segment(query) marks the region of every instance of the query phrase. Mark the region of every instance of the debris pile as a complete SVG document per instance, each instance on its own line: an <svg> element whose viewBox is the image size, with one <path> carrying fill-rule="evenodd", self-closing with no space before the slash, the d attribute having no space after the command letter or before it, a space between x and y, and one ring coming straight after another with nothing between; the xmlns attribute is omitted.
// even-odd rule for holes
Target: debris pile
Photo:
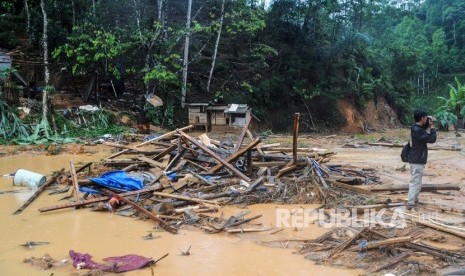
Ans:
<svg viewBox="0 0 465 276"><path fill-rule="evenodd" d="M298 147L298 113L295 119L292 147L282 147L279 143L269 144L262 143L261 137L253 137L246 124L237 142L212 140L205 133L196 138L185 132L193 127L188 126L154 137L135 145L124 143L102 143L119 150L98 164L87 163L76 170L74 162L70 162L70 173L59 172L43 185L36 192L15 214L21 213L44 189L51 188L53 193L68 193L64 198L73 198L73 202L40 208L41 213L60 209L90 206L97 211L109 211L123 216L143 218L153 220L158 227L174 234L184 225L193 225L213 234L222 232L233 233L261 232L273 229L249 225L262 215L250 215L250 211L242 211L226 219L207 215L219 211L222 205L233 204L244 206L257 203L319 203L322 210L337 208L378 210L383 208L392 210L381 216L382 223L371 228L335 227L317 239L296 242L297 253L304 254L310 259L335 264L342 263L349 267L351 263L342 260L357 260L358 265L352 265L373 272L409 264L406 258L422 252L446 262L463 263L464 259L463 253L437 249L419 242L422 238L439 231L465 239L465 231L458 227L445 224L435 220L422 220L417 216L403 212L409 223L401 230L395 225L389 225L388 213L405 204L402 200L392 200L389 194L408 191L408 186L382 185L376 170L328 163L335 152L325 149ZM431 191L442 190L459 190L458 185L431 185L423 188ZM276 242L280 247L282 243L289 245L289 240ZM439 212L445 209L433 205ZM243 143L247 134L250 142ZM153 238L151 233L143 239ZM354 219L360 219L355 212ZM282 230L276 228L273 234ZM418 226L428 228L419 230ZM324 212L330 218L330 212ZM444 267L446 263L437 266Z"/></svg>

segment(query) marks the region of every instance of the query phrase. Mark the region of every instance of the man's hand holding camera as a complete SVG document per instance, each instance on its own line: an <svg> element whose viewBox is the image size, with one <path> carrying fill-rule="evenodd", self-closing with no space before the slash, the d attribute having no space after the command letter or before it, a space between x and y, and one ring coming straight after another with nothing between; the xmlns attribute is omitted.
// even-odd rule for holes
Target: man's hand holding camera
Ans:
<svg viewBox="0 0 465 276"><path fill-rule="evenodd" d="M436 119L435 118L431 116L427 116L427 123L426 121L427 128L434 129L435 127L435 125L434 125L436 121Z"/></svg>

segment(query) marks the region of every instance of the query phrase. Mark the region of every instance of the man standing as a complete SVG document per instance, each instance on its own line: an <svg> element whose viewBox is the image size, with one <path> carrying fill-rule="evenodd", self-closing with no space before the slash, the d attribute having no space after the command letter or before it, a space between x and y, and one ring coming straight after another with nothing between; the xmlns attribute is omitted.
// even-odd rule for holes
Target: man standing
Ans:
<svg viewBox="0 0 465 276"><path fill-rule="evenodd" d="M436 131L434 127L434 121L432 117L427 115L426 111L419 110L415 110L414 115L415 123L411 128L411 149L409 153L408 158L411 168L411 178L409 186L408 198L406 210L411 210L418 201L418 197L421 189L423 172L427 159L428 154L427 143L432 143L436 142ZM430 129L429 133L425 130Z"/></svg>

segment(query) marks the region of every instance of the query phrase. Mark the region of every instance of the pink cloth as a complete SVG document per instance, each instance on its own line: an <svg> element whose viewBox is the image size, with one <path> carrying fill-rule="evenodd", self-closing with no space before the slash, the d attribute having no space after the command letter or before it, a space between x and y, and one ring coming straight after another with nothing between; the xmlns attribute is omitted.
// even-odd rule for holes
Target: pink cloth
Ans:
<svg viewBox="0 0 465 276"><path fill-rule="evenodd" d="M82 268L91 269L99 269L108 272L118 272L116 273L140 269L148 265L154 261L150 258L148 258L141 256L132 254L128 255L113 257L109 257L102 259L108 264L102 264L95 262L91 260L92 256L86 253L84 254L80 253L70 250L69 252L70 256L73 261L73 266L76 267L81 263L83 263L86 265Z"/></svg>

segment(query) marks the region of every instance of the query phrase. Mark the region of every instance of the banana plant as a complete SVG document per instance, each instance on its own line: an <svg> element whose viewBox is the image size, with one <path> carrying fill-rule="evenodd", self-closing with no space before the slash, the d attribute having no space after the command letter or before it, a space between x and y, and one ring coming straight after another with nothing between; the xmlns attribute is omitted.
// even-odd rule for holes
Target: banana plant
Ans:
<svg viewBox="0 0 465 276"><path fill-rule="evenodd" d="M437 111L436 115L441 117L448 122L449 125L453 121L454 126L457 122L457 119L465 117L465 86L461 83L457 77L455 77L455 81L458 87L452 86L454 85L449 84L449 98L441 97L437 97L443 104ZM450 115L453 115L455 119L451 120L454 118Z"/></svg>

